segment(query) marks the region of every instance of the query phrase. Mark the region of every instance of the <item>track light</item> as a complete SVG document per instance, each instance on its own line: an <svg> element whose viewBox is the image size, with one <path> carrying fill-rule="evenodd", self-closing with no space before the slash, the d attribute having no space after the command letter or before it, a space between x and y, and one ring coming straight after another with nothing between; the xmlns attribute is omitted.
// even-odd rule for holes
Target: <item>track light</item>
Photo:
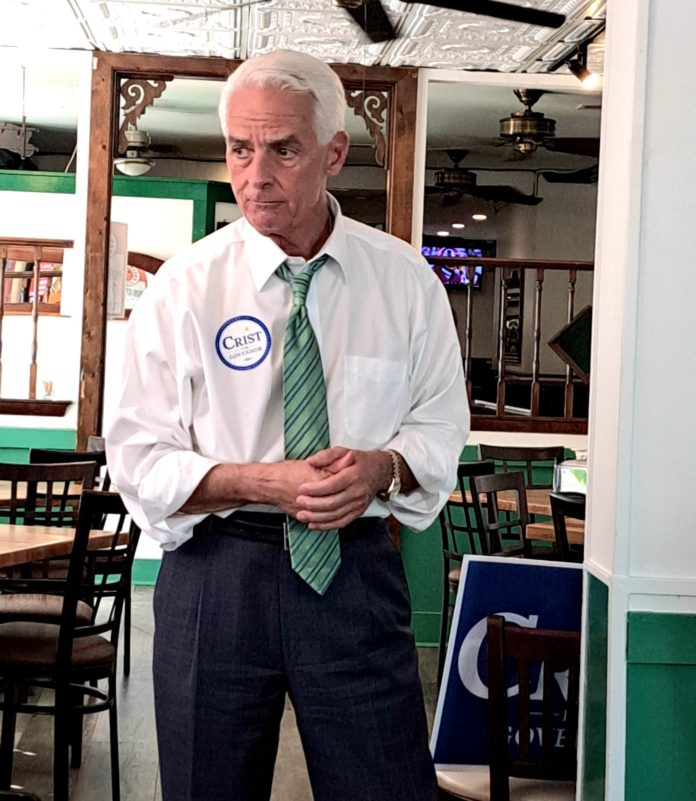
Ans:
<svg viewBox="0 0 696 801"><path fill-rule="evenodd" d="M569 59L566 63L570 71L581 83L583 87L588 90L592 90L598 88L600 81L599 76L589 71L583 63L577 58Z"/></svg>

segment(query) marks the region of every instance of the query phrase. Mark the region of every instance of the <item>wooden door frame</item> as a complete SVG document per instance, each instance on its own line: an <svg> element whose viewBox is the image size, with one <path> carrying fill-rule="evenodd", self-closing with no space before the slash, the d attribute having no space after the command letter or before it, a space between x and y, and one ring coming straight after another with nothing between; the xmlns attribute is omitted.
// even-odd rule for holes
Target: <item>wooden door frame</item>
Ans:
<svg viewBox="0 0 696 801"><path fill-rule="evenodd" d="M114 142L118 131L120 81L124 78L140 78L164 76L203 78L224 80L241 62L227 59L95 52L93 64L87 218L85 248L85 278L77 437L77 449L85 448L88 435L101 433L103 411L106 340L106 302L108 249L110 230ZM411 69L332 65L347 88L388 92L387 181L387 230L410 243L412 221L417 83L417 71Z"/></svg>

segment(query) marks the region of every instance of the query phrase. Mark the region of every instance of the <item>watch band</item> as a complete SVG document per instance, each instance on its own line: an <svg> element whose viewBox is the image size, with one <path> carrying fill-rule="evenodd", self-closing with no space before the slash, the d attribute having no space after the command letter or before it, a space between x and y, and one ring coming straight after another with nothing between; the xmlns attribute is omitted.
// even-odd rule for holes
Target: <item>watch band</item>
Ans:
<svg viewBox="0 0 696 801"><path fill-rule="evenodd" d="M391 481L387 489L378 491L376 497L381 501L389 501L400 492L401 486L401 472L399 455L395 451L387 449L382 452L390 455L392 462L392 476Z"/></svg>

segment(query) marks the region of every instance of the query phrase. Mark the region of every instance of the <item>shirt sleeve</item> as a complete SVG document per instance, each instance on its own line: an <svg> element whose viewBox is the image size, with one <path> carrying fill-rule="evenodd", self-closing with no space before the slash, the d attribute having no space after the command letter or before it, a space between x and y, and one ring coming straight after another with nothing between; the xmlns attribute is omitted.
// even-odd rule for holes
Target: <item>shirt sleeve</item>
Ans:
<svg viewBox="0 0 696 801"><path fill-rule="evenodd" d="M386 506L399 522L417 530L423 530L432 523L456 486L457 466L469 433L470 415L464 378L461 351L447 294L439 281L430 281L412 310L411 330L413 334L411 349L410 380L411 406L397 433L385 447L399 452L408 464L420 487L409 494L399 494Z"/></svg>
<svg viewBox="0 0 696 801"><path fill-rule="evenodd" d="M191 433L193 356L176 347L177 339L186 336L178 319L175 327L165 293L156 280L144 294L132 314L127 327L121 385L116 410L107 426L106 445L108 467L112 480L137 524L167 550L176 547L189 538L194 525L207 515L180 515L179 510L205 476L218 462L194 451Z"/></svg>

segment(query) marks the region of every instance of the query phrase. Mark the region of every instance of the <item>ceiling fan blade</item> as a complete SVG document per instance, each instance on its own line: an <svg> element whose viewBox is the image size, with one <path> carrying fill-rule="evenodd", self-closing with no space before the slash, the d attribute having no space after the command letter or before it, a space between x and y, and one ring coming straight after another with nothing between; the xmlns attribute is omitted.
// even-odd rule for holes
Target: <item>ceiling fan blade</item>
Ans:
<svg viewBox="0 0 696 801"><path fill-rule="evenodd" d="M357 7L353 7L353 3L339 3L362 29L373 42L383 42L392 40L396 38L396 32L383 7L380 0L365 0Z"/></svg>
<svg viewBox="0 0 696 801"><path fill-rule="evenodd" d="M490 185L488 186L477 186L470 191L466 191L467 194L489 200L507 203L513 203L533 206L539 204L544 198L533 195L527 195L513 187L504 185Z"/></svg>
<svg viewBox="0 0 696 801"><path fill-rule="evenodd" d="M148 148L149 151L155 154L179 154L181 151L178 145L173 144L169 144L161 143L163 144L152 143Z"/></svg>
<svg viewBox="0 0 696 801"><path fill-rule="evenodd" d="M543 145L547 150L597 158L599 157L599 138L587 137L555 137L546 140Z"/></svg>
<svg viewBox="0 0 696 801"><path fill-rule="evenodd" d="M553 28L560 28L566 21L565 15L545 11L538 9L515 5L497 0L431 0L426 4L459 11L483 15L527 24ZM410 3L416 2L418 0L403 0Z"/></svg>
<svg viewBox="0 0 696 801"><path fill-rule="evenodd" d="M460 203L465 193L461 190L455 190L447 192L443 195L442 204L443 208L454 207Z"/></svg>
<svg viewBox="0 0 696 801"><path fill-rule="evenodd" d="M539 173L547 182L554 183L595 184L598 179L598 165L569 172L553 171L540 171Z"/></svg>

